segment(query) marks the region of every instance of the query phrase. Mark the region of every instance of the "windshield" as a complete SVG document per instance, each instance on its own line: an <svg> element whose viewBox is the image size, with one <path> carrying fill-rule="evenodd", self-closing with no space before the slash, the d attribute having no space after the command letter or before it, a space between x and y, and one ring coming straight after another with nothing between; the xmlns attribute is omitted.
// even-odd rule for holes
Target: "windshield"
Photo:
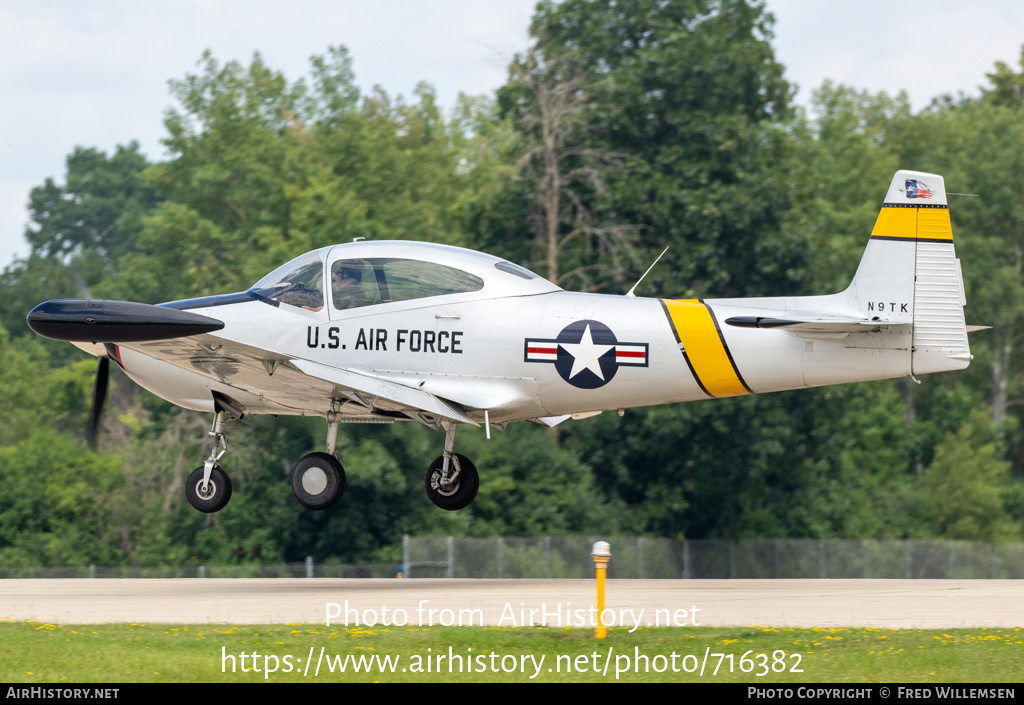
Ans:
<svg viewBox="0 0 1024 705"><path fill-rule="evenodd" d="M323 292L323 262L315 251L296 259L278 268L255 284L250 291L262 299L279 304L284 304L312 311L320 311L324 305Z"/></svg>

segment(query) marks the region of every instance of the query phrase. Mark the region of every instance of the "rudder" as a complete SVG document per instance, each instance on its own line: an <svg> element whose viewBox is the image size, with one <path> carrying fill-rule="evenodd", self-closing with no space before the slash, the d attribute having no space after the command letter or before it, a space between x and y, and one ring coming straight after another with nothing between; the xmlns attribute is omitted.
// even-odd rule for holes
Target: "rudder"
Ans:
<svg viewBox="0 0 1024 705"><path fill-rule="evenodd" d="M894 323L913 323L911 364L912 374L920 374L966 368L971 358L963 310L965 298L959 261L956 257L943 177L935 174L901 170L894 175L851 288L859 309L870 317Z"/></svg>

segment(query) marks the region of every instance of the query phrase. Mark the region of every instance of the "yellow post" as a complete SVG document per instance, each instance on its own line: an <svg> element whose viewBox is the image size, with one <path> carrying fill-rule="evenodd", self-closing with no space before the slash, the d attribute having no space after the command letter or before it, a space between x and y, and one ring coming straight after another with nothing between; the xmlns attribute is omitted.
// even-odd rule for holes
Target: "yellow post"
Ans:
<svg viewBox="0 0 1024 705"><path fill-rule="evenodd" d="M606 571L610 558L610 545L606 542L600 541L593 544L592 555L594 561L597 590L597 624L595 628L595 638L600 639L605 638L607 630L603 623L602 614L605 607L605 585Z"/></svg>

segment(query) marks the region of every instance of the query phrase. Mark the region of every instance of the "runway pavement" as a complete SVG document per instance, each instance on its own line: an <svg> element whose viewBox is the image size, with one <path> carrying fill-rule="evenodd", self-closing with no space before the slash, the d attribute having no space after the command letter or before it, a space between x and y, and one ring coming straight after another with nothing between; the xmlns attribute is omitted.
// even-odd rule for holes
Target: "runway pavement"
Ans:
<svg viewBox="0 0 1024 705"><path fill-rule="evenodd" d="M379 622L415 625L467 623L512 626L571 626L597 603L593 580L329 579L0 579L0 619L29 620L67 624L112 622L171 623L325 623L328 612L336 612L332 624ZM928 628L1024 626L1024 581L1004 580L608 580L606 607L614 611L615 622L626 625L711 626L768 625L772 626Z"/></svg>

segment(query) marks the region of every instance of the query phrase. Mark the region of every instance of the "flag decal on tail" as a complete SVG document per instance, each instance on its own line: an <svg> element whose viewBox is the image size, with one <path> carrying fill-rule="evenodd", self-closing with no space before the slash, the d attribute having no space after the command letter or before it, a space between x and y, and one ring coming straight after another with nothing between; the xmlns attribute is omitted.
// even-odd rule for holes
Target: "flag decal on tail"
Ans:
<svg viewBox="0 0 1024 705"><path fill-rule="evenodd" d="M932 191L925 182L914 179L907 179L905 182L905 192L908 198L914 199L917 198L931 199L933 195Z"/></svg>

